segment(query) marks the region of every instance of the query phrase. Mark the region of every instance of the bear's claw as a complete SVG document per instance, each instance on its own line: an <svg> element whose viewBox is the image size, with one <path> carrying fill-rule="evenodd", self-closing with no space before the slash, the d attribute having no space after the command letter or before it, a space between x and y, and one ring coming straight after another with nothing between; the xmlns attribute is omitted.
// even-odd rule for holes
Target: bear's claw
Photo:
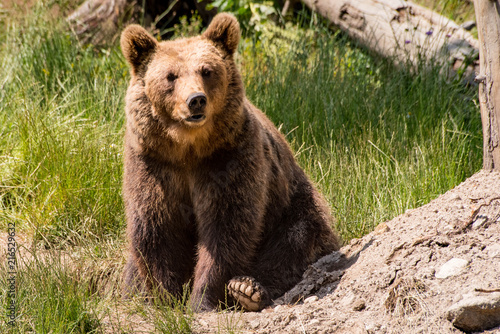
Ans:
<svg viewBox="0 0 500 334"><path fill-rule="evenodd" d="M228 284L228 291L229 295L233 297L245 310L250 311L259 311L270 303L269 296L267 290L259 283L253 278L248 276L247 276L238 276L230 280Z"/></svg>

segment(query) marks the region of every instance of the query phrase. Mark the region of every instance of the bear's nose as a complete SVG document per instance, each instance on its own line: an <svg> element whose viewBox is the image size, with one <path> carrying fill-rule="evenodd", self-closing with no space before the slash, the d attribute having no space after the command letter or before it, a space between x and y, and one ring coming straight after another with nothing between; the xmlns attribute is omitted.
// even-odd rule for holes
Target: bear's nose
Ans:
<svg viewBox="0 0 500 334"><path fill-rule="evenodd" d="M207 100L206 96L204 93L198 92L197 93L193 93L189 95L186 101L187 104L191 112L196 113L204 112L203 111L204 107L206 106Z"/></svg>

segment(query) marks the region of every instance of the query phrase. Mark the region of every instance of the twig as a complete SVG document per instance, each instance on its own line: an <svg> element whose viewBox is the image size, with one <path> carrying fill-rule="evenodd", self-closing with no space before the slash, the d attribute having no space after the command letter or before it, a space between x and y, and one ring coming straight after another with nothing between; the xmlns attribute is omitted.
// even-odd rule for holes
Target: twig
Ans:
<svg viewBox="0 0 500 334"><path fill-rule="evenodd" d="M479 205L479 207L474 210L469 220L464 224L460 230L461 230L461 232L468 228L474 221L479 212L482 207L486 206L490 206L492 202L496 200L500 200L500 196L498 196L490 199L488 203L483 203Z"/></svg>
<svg viewBox="0 0 500 334"><path fill-rule="evenodd" d="M496 292L500 292L500 288L493 289L489 289L475 288L475 291L478 292L491 293Z"/></svg>

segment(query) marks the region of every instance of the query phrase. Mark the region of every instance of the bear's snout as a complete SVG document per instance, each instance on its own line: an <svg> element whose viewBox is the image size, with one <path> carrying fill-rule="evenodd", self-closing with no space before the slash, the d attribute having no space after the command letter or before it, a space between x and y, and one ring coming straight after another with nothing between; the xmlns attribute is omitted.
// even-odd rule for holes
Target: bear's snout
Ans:
<svg viewBox="0 0 500 334"><path fill-rule="evenodd" d="M204 116L205 108L207 102L207 98L205 94L201 92L197 92L189 95L186 102L191 113L191 116L186 119L186 121L193 122L199 122L205 119L205 114Z"/></svg>

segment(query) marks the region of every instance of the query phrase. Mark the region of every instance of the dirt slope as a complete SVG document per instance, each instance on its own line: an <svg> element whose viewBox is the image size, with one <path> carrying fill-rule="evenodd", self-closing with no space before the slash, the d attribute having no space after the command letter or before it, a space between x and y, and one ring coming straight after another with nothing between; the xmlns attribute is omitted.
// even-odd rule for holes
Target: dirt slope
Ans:
<svg viewBox="0 0 500 334"><path fill-rule="evenodd" d="M326 256L308 269L302 282L268 308L259 313L207 313L197 316L195 328L200 333L225 332L225 328L237 329L243 333L461 333L447 318L447 310L454 304L467 303L470 298L498 298L500 285L500 173L481 171L450 191L424 206L407 212L386 223L380 224L375 231L360 239L356 239L336 253ZM472 322L478 319L483 325L490 318L498 315L500 302L481 314L472 313ZM500 327L496 327L484 333L500 333ZM483 312L486 307L480 306L476 311ZM493 323L500 324L500 320L493 319Z"/></svg>

